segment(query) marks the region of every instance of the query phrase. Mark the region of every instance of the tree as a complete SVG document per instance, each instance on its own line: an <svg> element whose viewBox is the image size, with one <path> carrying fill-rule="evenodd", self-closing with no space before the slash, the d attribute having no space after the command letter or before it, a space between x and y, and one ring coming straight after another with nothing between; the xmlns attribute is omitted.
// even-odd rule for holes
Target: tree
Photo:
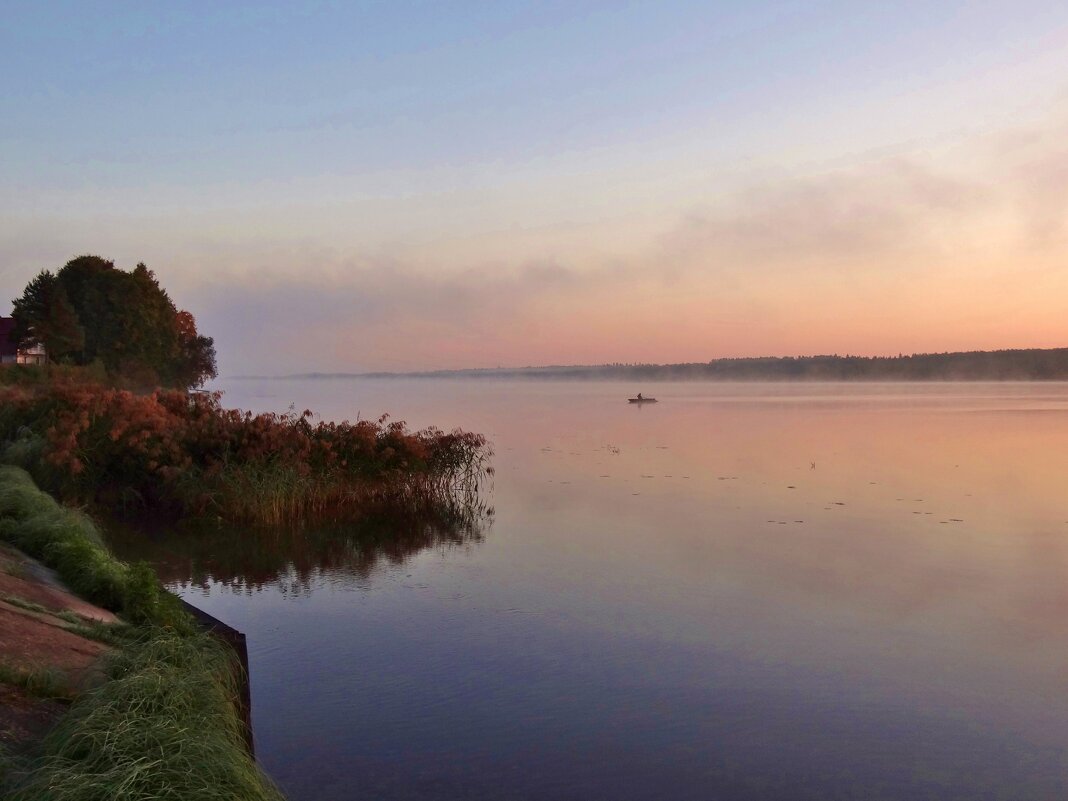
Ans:
<svg viewBox="0 0 1068 801"><path fill-rule="evenodd" d="M216 377L216 356L213 339L198 334L193 314L183 310L176 313L175 322L179 351L176 376L177 382L185 386L199 386L209 379Z"/></svg>
<svg viewBox="0 0 1068 801"><path fill-rule="evenodd" d="M56 276L47 271L42 271L27 286L22 297L14 301L12 315L15 321L14 338L21 348L43 345L49 359L53 361L74 360L84 347L84 331L64 288Z"/></svg>
<svg viewBox="0 0 1068 801"><path fill-rule="evenodd" d="M28 284L21 298L14 301L15 337L23 347L39 343L44 344L50 360L85 365L98 360L111 375L147 384L160 383L168 386L193 387L216 375L213 339L198 334L193 316L187 312L179 312L150 269L142 263L129 273L115 267L114 263L97 256L80 256L68 262L56 275L44 270Z"/></svg>
<svg viewBox="0 0 1068 801"><path fill-rule="evenodd" d="M52 298L57 285L56 276L47 271L42 271L27 284L21 297L13 300L12 318L15 322L12 336L20 348L31 347L42 343L42 330L46 325Z"/></svg>
<svg viewBox="0 0 1068 801"><path fill-rule="evenodd" d="M84 330L79 322L75 311L61 284L51 298L48 324L44 344L46 354L52 354L51 358L55 361L73 361L84 348Z"/></svg>

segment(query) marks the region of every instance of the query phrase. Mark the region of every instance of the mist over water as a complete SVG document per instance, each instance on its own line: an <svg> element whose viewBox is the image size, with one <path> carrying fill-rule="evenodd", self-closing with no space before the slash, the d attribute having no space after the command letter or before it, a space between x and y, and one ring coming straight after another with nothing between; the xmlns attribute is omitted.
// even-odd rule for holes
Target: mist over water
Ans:
<svg viewBox="0 0 1068 801"><path fill-rule="evenodd" d="M248 635L258 757L292 799L769 799L1062 798L1068 790L1068 471L1068 384L727 384L336 379L224 381L225 404L259 411L312 408L333 419L391 415L414 426L459 427L486 433L495 446L494 515L472 532L397 531L287 532L233 539L227 550L172 536L148 551L184 597ZM655 406L633 407L624 400L639 391L660 400Z"/></svg>

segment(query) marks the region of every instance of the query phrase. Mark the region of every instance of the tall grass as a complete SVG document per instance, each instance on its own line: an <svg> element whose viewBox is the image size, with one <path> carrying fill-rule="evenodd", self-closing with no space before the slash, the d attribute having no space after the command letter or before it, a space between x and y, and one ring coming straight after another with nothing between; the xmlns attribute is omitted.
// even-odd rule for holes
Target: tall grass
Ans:
<svg viewBox="0 0 1068 801"><path fill-rule="evenodd" d="M385 513L396 518L433 518L442 522L459 523L471 522L485 510L479 498L483 483L491 472L487 465L488 453L480 443L455 448L464 452L451 455L450 460L430 469L391 472L385 475L354 478L339 471L326 471L313 475L301 471L298 466L281 462L229 464L222 468L212 486L209 507L224 510L227 520L257 525L328 523ZM200 491L205 486L202 477L190 473L184 480L191 484L200 482Z"/></svg>
<svg viewBox="0 0 1068 801"><path fill-rule="evenodd" d="M245 749L240 721L234 710L236 666L230 652L207 635L183 636L173 631L153 630L140 642L116 653L107 663L108 682L82 696L44 742L44 753L10 798L16 801L281 801L282 796L257 767Z"/></svg>
<svg viewBox="0 0 1068 801"><path fill-rule="evenodd" d="M119 629L84 623L71 629L116 646L105 662L106 682L76 697L70 711L47 737L33 762L15 762L0 753L0 794L15 801L222 801L281 801L282 796L258 768L246 750L242 718L237 713L241 670L231 650L208 635L198 633L174 597L162 590L148 565L127 565L112 557L89 518L63 507L36 488L28 474L16 467L0 467L0 537L55 567L63 578L92 601L105 602L145 625ZM42 697L70 700L70 690L54 670L16 668L0 662L0 680Z"/></svg>
<svg viewBox="0 0 1068 801"><path fill-rule="evenodd" d="M72 590L93 603L120 613L133 622L149 622L182 625L185 619L175 598L160 587L155 575L147 565L130 566L116 559L105 546L93 522L86 515L61 505L35 485L30 475L20 468L0 465L0 538L53 568Z"/></svg>
<svg viewBox="0 0 1068 801"><path fill-rule="evenodd" d="M255 415L222 407L219 394L194 394L163 390L145 396L90 383L58 382L0 387L0 448L3 462L25 466L40 483L66 499L101 504L116 511L145 510L255 524L323 522L357 518L385 504L404 504L463 513L492 471L488 463L490 453L485 437L467 432L409 431L402 422L368 421L311 423L312 412Z"/></svg>

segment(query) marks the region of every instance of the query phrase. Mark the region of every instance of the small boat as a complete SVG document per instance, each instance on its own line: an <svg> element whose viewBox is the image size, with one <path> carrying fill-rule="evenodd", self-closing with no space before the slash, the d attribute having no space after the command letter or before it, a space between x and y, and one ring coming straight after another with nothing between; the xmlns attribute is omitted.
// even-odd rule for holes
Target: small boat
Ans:
<svg viewBox="0 0 1068 801"><path fill-rule="evenodd" d="M658 402L656 398L638 397L636 398L628 398L628 402L633 404L654 403Z"/></svg>

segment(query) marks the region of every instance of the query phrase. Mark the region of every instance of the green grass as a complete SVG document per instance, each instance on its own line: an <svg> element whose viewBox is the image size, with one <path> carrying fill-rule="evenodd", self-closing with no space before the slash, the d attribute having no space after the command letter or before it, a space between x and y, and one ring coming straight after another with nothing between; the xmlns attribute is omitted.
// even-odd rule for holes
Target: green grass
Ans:
<svg viewBox="0 0 1068 801"><path fill-rule="evenodd" d="M10 782L12 778L24 770L24 760L7 745L0 740L0 797L2 797L3 788ZM0 738L11 741L13 735L11 731L0 730Z"/></svg>
<svg viewBox="0 0 1068 801"><path fill-rule="evenodd" d="M0 467L0 538L57 570L61 577L75 592L91 601L111 609L121 609L123 603L126 567L108 552L93 524L88 518L74 510L63 507L48 495L39 490L25 471L12 467Z"/></svg>
<svg viewBox="0 0 1068 801"><path fill-rule="evenodd" d="M35 697L56 700L69 700L74 696L69 678L60 671L52 667L23 667L0 662L0 683L20 688L25 693Z"/></svg>
<svg viewBox="0 0 1068 801"><path fill-rule="evenodd" d="M126 624L121 623L109 624L83 617L70 610L53 610L31 601L16 596L6 595L0 595L0 600L10 605L33 612L49 615L68 624L65 629L86 638L113 645L126 642Z"/></svg>
<svg viewBox="0 0 1068 801"><path fill-rule="evenodd" d="M55 615L56 613L37 603L16 596L8 595L1 595L0 600L10 605L32 612Z"/></svg>
<svg viewBox="0 0 1068 801"><path fill-rule="evenodd" d="M142 563L130 566L112 557L89 518L61 506L36 487L28 474L18 468L0 467L0 538L51 565L75 591L144 625L102 624L59 612L69 631L115 646L105 661L106 682L76 697L69 711L30 759L14 770L7 755L0 755L0 795L15 801L284 801L245 749L243 724L236 710L241 670L231 650L208 635L199 633L174 596L164 591L150 567ZM69 701L72 697L69 681L58 671L0 664L0 681L22 688L27 694ZM23 608L46 611L34 603L15 598Z"/></svg>
<svg viewBox="0 0 1068 801"><path fill-rule="evenodd" d="M3 569L5 573L15 578L21 579L25 579L29 577L29 572L24 564L20 562L13 562L5 565Z"/></svg>
<svg viewBox="0 0 1068 801"><path fill-rule="evenodd" d="M114 558L105 545L95 525L85 514L58 504L50 495L38 489L30 475L23 469L11 466L0 466L0 539L18 548L56 570L63 581L78 595L105 608L118 612L132 622L187 625L187 620L175 598L162 590L151 568L145 564L129 565Z"/></svg>
<svg viewBox="0 0 1068 801"><path fill-rule="evenodd" d="M245 750L241 725L235 711L237 666L227 649L206 635L189 636L158 629L147 632L141 641L118 651L108 664L109 681L82 696L44 743L44 755L10 798L14 801L194 801L281 801L282 796L262 774Z"/></svg>
<svg viewBox="0 0 1068 801"><path fill-rule="evenodd" d="M111 624L78 618L74 620L63 617L62 618L70 624L64 628L70 632L86 639L97 641L107 645L121 647L127 645L138 636L136 627L130 627L123 623Z"/></svg>

